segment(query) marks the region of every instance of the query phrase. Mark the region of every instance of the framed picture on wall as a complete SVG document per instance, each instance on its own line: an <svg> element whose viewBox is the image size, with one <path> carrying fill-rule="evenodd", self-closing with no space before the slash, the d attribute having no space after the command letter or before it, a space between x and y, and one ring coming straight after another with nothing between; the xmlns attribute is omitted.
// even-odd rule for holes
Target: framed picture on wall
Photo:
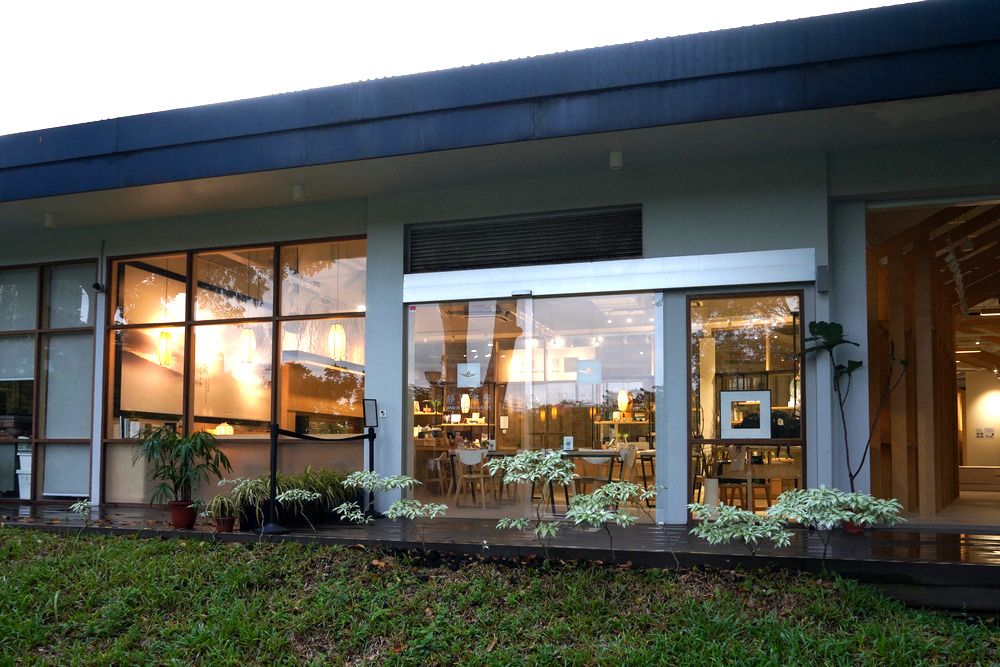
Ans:
<svg viewBox="0 0 1000 667"><path fill-rule="evenodd" d="M769 391L721 391L720 396L720 409L721 437L725 439L764 439L771 438L771 395Z"/></svg>

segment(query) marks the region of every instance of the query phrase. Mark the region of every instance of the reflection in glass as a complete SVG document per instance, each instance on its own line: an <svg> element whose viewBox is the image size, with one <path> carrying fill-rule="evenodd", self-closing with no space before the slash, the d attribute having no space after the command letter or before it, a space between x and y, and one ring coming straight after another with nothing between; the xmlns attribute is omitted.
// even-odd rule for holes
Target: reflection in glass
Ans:
<svg viewBox="0 0 1000 667"><path fill-rule="evenodd" d="M211 320L268 317L273 314L273 251L270 247L262 249L236 250L196 254L194 258L195 293L194 316L195 320Z"/></svg>
<svg viewBox="0 0 1000 667"><path fill-rule="evenodd" d="M440 469L451 464L446 452L464 447L488 447L500 455L513 454L519 449L653 449L655 437L654 305L651 293L595 296L496 300L416 305L409 308L409 382L412 407L412 474L426 484L419 493L444 494L450 478L441 479ZM597 463L581 460L577 469L589 479L607 480L611 458L596 457ZM493 514L517 513L517 509L494 503ZM641 475L637 462L624 473Z"/></svg>
<svg viewBox="0 0 1000 667"><path fill-rule="evenodd" d="M47 271L47 300L43 314L43 328L63 328L89 326L94 323L95 300L93 286L95 275L94 263L52 266Z"/></svg>
<svg viewBox="0 0 1000 667"><path fill-rule="evenodd" d="M703 298L692 300L690 309L691 337L692 435L705 439L722 438L722 420L726 420L726 430L737 434L740 429L764 429L770 438L799 438L801 434L800 404L801 400L801 380L798 355L801 337L798 294L771 296L745 296L729 298ZM749 392L766 391L770 398L770 414L752 418L750 411L722 404L722 392Z"/></svg>
<svg viewBox="0 0 1000 667"><path fill-rule="evenodd" d="M763 512L783 490L802 486L802 427L801 412L802 382L799 353L801 340L800 293L740 296L690 299L691 345L690 381L691 385L691 500L710 504L725 503Z"/></svg>
<svg viewBox="0 0 1000 667"><path fill-rule="evenodd" d="M113 324L130 324L180 322L185 320L187 265L185 255L172 255L119 261L114 263L113 273L112 298L115 307Z"/></svg>
<svg viewBox="0 0 1000 667"><path fill-rule="evenodd" d="M0 336L0 440L30 437L32 433L34 375L34 336L25 335Z"/></svg>
<svg viewBox="0 0 1000 667"><path fill-rule="evenodd" d="M47 335L42 338L42 370L40 382L41 437L52 439L88 438L92 419L91 400L93 381L93 335L88 333L80 333Z"/></svg>
<svg viewBox="0 0 1000 667"><path fill-rule="evenodd" d="M285 246L281 249L282 315L295 315L358 312L365 311L366 257L366 246L363 240Z"/></svg>
<svg viewBox="0 0 1000 667"><path fill-rule="evenodd" d="M362 400L364 396L365 360L364 347L365 327L364 318L329 319L288 322L281 324L281 364L278 382L280 387L279 410L281 427L298 433L323 434L359 433L363 431Z"/></svg>
<svg viewBox="0 0 1000 667"><path fill-rule="evenodd" d="M36 320L37 296L37 269L16 269L0 271L0 331L10 331L34 329Z"/></svg>
<svg viewBox="0 0 1000 667"><path fill-rule="evenodd" d="M249 324L202 325L193 328L194 350L192 409L195 430L214 429L223 422L233 426L235 434L269 432L271 391L271 323ZM246 348L241 348L241 339L245 341L248 335L244 331L252 334L255 342L254 353L248 361L244 359Z"/></svg>
<svg viewBox="0 0 1000 667"><path fill-rule="evenodd" d="M148 425L173 424L180 427L182 423L183 405L184 327L155 327L115 331L110 361L112 372L109 393L109 409L108 438L134 438L141 429ZM172 351L168 364L160 365L160 343L165 334L172 342Z"/></svg>

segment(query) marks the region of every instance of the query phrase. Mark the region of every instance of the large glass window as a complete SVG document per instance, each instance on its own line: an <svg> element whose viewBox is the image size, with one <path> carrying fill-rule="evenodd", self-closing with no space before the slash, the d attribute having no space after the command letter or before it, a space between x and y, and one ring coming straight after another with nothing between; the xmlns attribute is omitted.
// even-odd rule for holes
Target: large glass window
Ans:
<svg viewBox="0 0 1000 667"><path fill-rule="evenodd" d="M476 301L414 305L409 307L409 383L412 406L410 465L413 475L424 483L416 493L439 498L451 496L449 516L522 514L530 489L501 489L498 480L476 480L477 463L469 464L479 449L484 457L508 456L524 449L563 449L575 459L581 479L571 488L556 490L548 507L562 512L573 492L623 476L639 481L644 471L651 484L655 434L654 319L654 298L650 293L594 296Z"/></svg>
<svg viewBox="0 0 1000 667"><path fill-rule="evenodd" d="M765 508L782 489L801 484L803 446L801 348L801 292L698 297L689 299L690 339L691 488L693 500L713 503L719 500L749 508Z"/></svg>
<svg viewBox="0 0 1000 667"><path fill-rule="evenodd" d="M112 322L105 460L106 496L110 501L137 502L149 500L141 472L131 467L132 439L145 426L166 425L187 431L208 429L226 442L235 475L258 476L267 470L267 441L272 421L293 432L330 436L361 432L364 383L365 241L353 240L277 245L120 260L114 263L114 313ZM360 468L361 445L331 450L334 445L310 446L287 441L278 456L282 472L296 472L308 466Z"/></svg>
<svg viewBox="0 0 1000 667"><path fill-rule="evenodd" d="M95 266L92 262L0 270L0 496L27 499L59 499L89 495L89 438L92 418L94 294Z"/></svg>

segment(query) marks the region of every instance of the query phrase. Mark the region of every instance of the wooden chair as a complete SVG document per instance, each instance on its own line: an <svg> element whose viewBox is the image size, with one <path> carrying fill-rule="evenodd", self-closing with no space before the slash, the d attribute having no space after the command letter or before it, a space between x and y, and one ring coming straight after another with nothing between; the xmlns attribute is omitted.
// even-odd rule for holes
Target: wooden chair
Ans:
<svg viewBox="0 0 1000 667"><path fill-rule="evenodd" d="M429 491L432 485L437 487L437 492L443 495L447 494L451 492L453 479L451 457L448 451L443 451L439 456L428 460L428 471L426 485Z"/></svg>
<svg viewBox="0 0 1000 667"><path fill-rule="evenodd" d="M453 451L457 459L455 463L455 477L456 481L455 496L455 505L458 507L459 495L465 493L466 489L470 490L475 503L476 486L479 486L482 506L485 510L487 489L493 490L492 478L485 469L483 464L488 453L487 449L457 449Z"/></svg>

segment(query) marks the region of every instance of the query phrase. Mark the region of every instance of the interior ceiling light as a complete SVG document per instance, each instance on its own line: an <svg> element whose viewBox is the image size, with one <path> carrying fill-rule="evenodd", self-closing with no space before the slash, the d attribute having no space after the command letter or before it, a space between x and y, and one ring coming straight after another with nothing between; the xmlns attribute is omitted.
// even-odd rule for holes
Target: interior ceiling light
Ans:
<svg viewBox="0 0 1000 667"><path fill-rule="evenodd" d="M331 358L336 361L340 361L344 359L346 348L346 333L343 325L339 323L334 323L330 328L328 336L328 345Z"/></svg>
<svg viewBox="0 0 1000 667"><path fill-rule="evenodd" d="M243 364L249 364L253 362L255 356L256 346L256 340L254 331L250 327L246 327L241 330L238 343L240 358Z"/></svg>

